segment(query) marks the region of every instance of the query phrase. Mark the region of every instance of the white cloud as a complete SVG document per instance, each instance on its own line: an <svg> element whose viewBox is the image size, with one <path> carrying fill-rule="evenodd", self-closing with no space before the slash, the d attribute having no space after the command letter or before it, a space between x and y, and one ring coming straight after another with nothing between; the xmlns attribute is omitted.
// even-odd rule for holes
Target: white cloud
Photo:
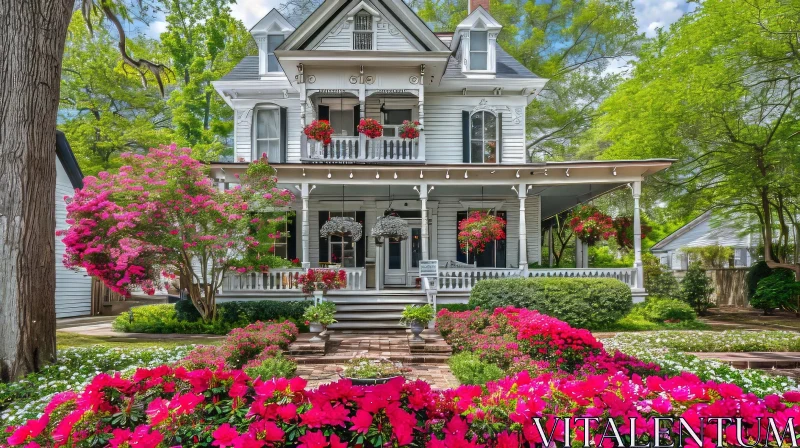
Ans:
<svg viewBox="0 0 800 448"><path fill-rule="evenodd" d="M159 38L161 33L165 32L167 29L167 22L162 20L154 20L149 25L144 31L147 36L153 38Z"/></svg>
<svg viewBox="0 0 800 448"><path fill-rule="evenodd" d="M238 0L237 3L231 5L232 15L241 20L248 29L253 26L273 8L277 8L286 0Z"/></svg>
<svg viewBox="0 0 800 448"><path fill-rule="evenodd" d="M640 32L644 32L649 37L655 36L657 28L667 27L679 19L683 14L694 9L696 4L690 4L685 0L666 1L660 0L634 0L634 8Z"/></svg>

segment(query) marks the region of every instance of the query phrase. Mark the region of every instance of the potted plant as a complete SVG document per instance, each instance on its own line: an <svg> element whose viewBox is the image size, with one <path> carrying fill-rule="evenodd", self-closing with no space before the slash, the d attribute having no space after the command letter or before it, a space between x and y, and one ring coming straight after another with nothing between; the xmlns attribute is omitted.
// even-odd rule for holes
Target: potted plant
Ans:
<svg viewBox="0 0 800 448"><path fill-rule="evenodd" d="M409 325L413 336L412 341L417 342L424 342L424 339L420 335L429 322L434 319L434 312L433 307L429 304L423 305L409 305L404 308L400 322L403 325Z"/></svg>
<svg viewBox="0 0 800 448"><path fill-rule="evenodd" d="M614 226L613 219L609 216L601 212L595 206L584 205L573 212L569 224L576 237L585 242L590 246L601 240L607 240L617 235Z"/></svg>
<svg viewBox="0 0 800 448"><path fill-rule="evenodd" d="M361 134L363 134L369 138L373 139L381 136L383 131L383 127L377 120L370 118L365 118L360 120L357 130Z"/></svg>
<svg viewBox="0 0 800 448"><path fill-rule="evenodd" d="M475 211L466 218L460 221L458 225L459 232L457 236L460 249L465 253L472 253L477 254L482 253L485 249L486 244L494 240L502 240L506 238L505 230L506 221L502 218L480 211Z"/></svg>
<svg viewBox="0 0 800 448"><path fill-rule="evenodd" d="M399 136L403 139L410 140L414 140L420 136L420 129L419 131L420 121L414 121L404 120L399 130Z"/></svg>
<svg viewBox="0 0 800 448"><path fill-rule="evenodd" d="M330 269L308 269L307 273L299 275L297 280L298 286L305 295L313 295L315 304L322 302L323 296L327 291L341 289L346 287L347 281L346 271L342 270L337 271Z"/></svg>
<svg viewBox="0 0 800 448"><path fill-rule="evenodd" d="M334 303L326 301L324 301L307 308L306 309L303 315L304 320L308 322L311 332L317 332L318 334L311 339L311 341L318 342L323 340L328 336L327 331L328 325L337 322L334 318L336 309Z"/></svg>
<svg viewBox="0 0 800 448"><path fill-rule="evenodd" d="M387 359L374 359L363 357L358 357L350 360L345 363L344 368L339 374L342 378L349 379L355 385L373 385L386 383L392 379L402 376L404 370L400 365L392 362Z"/></svg>
<svg viewBox="0 0 800 448"><path fill-rule="evenodd" d="M304 134L310 139L322 142L324 145L328 145L332 142L331 137L334 131L328 120L315 120L304 128Z"/></svg>

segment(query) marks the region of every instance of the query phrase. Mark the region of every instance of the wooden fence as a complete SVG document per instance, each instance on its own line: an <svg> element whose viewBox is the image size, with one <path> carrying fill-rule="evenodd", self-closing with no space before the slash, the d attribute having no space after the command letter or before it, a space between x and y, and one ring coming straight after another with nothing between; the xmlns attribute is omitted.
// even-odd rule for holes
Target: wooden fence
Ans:
<svg viewBox="0 0 800 448"><path fill-rule="evenodd" d="M711 277L714 290L712 296L712 300L719 306L736 306L743 307L748 306L746 275L749 268L726 268L724 269L707 269L707 275Z"/></svg>
<svg viewBox="0 0 800 448"><path fill-rule="evenodd" d="M115 302L124 301L125 297L120 294L115 292L110 289L100 280L92 276L91 293L91 314L96 315L100 314L103 306L102 304Z"/></svg>

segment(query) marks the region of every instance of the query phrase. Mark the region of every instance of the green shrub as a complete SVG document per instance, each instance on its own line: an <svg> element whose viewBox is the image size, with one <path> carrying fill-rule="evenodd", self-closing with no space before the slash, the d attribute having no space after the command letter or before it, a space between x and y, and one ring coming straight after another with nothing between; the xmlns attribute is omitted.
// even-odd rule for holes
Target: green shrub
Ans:
<svg viewBox="0 0 800 448"><path fill-rule="evenodd" d="M443 310L447 310L451 312L457 312L470 311L476 308L468 304L456 303L451 304L437 304L437 312Z"/></svg>
<svg viewBox="0 0 800 448"><path fill-rule="evenodd" d="M293 361L285 357L280 352L273 357L265 359L254 365L249 364L245 366L244 370L246 374L252 378L260 377L261 379L266 381L275 378L291 378L295 376L295 372L297 368L297 364Z"/></svg>
<svg viewBox="0 0 800 448"><path fill-rule="evenodd" d="M512 278L510 279L484 280L478 282L471 292L469 303L470 307L479 307L489 310L499 307L511 306L538 310L542 313L564 321L575 327L593 329L605 327L615 322L629 312L632 306L631 289L620 281L613 279L590 278Z"/></svg>
<svg viewBox="0 0 800 448"><path fill-rule="evenodd" d="M263 300L261 301L240 301L226 302L217 304L217 313L220 319L226 322L242 322L251 323L257 321L263 321L291 319L301 321L306 308L312 305L312 301L275 301ZM200 320L200 315L190 300L182 300L175 304L177 319L183 321L194 322Z"/></svg>
<svg viewBox="0 0 800 448"><path fill-rule="evenodd" d="M412 325L415 323L424 326L434 319L435 316L433 308L429 303L424 305L408 305L403 310L400 322L403 325Z"/></svg>
<svg viewBox="0 0 800 448"><path fill-rule="evenodd" d="M748 299L752 299L756 292L758 284L761 280L769 276L772 274L772 270L765 261L758 261L750 267L746 275L746 280L748 291Z"/></svg>
<svg viewBox="0 0 800 448"><path fill-rule="evenodd" d="M653 296L649 296L645 302L635 306L631 313L633 315L639 315L646 320L651 322L662 323L666 321L692 321L696 319L696 313L693 308L686 303L678 299L664 298Z"/></svg>
<svg viewBox="0 0 800 448"><path fill-rule="evenodd" d="M792 309L796 308L795 296L800 292L800 283L796 282L795 273L788 269L780 268L774 270L771 275L758 281L756 292L750 300L750 305L755 308L763 310L765 315L776 308Z"/></svg>
<svg viewBox="0 0 800 448"><path fill-rule="evenodd" d="M497 380L505 377L506 375L502 369L494 364L483 361L475 354L471 352L462 352L451 356L448 362L451 369L454 375L462 384L475 385L483 385L488 382Z"/></svg>
<svg viewBox="0 0 800 448"><path fill-rule="evenodd" d="M672 269L660 263L659 259L651 254L646 253L642 255L644 279L644 286L648 293L656 296L668 298L680 298L680 286L677 280L673 274Z"/></svg>
<svg viewBox="0 0 800 448"><path fill-rule="evenodd" d="M690 265L681 283L681 298L687 303L696 311L698 315L704 315L712 305L710 298L714 289L711 283L712 281L707 275L700 262L693 262Z"/></svg>

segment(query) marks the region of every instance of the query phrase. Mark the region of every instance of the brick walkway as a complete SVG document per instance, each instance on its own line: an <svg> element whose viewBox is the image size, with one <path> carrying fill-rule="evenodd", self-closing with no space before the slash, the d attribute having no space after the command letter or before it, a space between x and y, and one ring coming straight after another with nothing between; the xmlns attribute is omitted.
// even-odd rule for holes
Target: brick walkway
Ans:
<svg viewBox="0 0 800 448"><path fill-rule="evenodd" d="M411 342L412 335L404 330L386 330L378 332L346 331L332 331L327 344L311 342L312 334L301 334L296 341L289 346L289 353L298 363L297 375L307 379L310 387L316 387L339 379L338 373L346 361L358 357L365 357L379 359L384 358L400 364L411 371L404 375L410 380L423 379L435 388L442 389L454 387L459 384L446 363L451 353L450 347L436 331L425 330L422 335L425 340L424 344Z"/></svg>

